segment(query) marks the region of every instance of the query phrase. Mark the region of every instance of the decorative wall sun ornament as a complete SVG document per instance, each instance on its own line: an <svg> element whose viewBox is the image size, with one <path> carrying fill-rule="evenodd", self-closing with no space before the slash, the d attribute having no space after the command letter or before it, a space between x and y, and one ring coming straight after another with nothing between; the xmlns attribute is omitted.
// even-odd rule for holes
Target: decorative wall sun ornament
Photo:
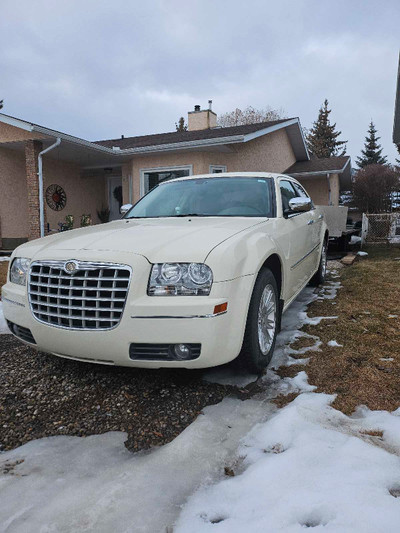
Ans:
<svg viewBox="0 0 400 533"><path fill-rule="evenodd" d="M63 188L56 184L52 184L46 189L46 193L45 195L48 206L55 211L59 211L63 209L66 205L67 199L66 194Z"/></svg>

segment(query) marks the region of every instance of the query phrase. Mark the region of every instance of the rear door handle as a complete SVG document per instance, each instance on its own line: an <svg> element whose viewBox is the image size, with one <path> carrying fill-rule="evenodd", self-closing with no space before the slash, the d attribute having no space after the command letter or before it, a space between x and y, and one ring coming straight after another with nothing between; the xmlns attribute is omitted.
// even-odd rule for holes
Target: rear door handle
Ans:
<svg viewBox="0 0 400 533"><path fill-rule="evenodd" d="M314 220L312 219L308 221L308 225L310 225L314 223Z"/></svg>
<svg viewBox="0 0 400 533"><path fill-rule="evenodd" d="M320 214L318 218L320 220L324 218L324 215L322 214Z"/></svg>

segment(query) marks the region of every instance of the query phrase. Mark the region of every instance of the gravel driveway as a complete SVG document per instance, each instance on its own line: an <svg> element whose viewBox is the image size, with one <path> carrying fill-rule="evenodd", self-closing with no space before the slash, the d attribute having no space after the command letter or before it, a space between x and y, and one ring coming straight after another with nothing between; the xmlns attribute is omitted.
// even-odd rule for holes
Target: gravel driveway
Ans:
<svg viewBox="0 0 400 533"><path fill-rule="evenodd" d="M151 370L95 365L71 361L40 353L21 343L10 335L0 335L0 450L12 449L31 440L47 436L60 435L84 436L112 431L125 431L128 435L127 448L136 451L169 442L194 420L206 405L218 403L235 388L227 386L203 382L201 371L169 370Z"/></svg>

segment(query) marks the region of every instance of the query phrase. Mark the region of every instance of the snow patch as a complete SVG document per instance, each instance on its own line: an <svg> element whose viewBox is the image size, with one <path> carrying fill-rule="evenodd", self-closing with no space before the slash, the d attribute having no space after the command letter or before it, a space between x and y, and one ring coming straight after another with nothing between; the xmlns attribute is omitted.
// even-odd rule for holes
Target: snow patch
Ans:
<svg viewBox="0 0 400 533"><path fill-rule="evenodd" d="M234 455L240 440L257 422L265 420L276 408L266 401L240 400L229 398L216 405L205 408L203 413L171 443L147 452L133 454L124 447L126 436L123 432L114 432L82 438L62 436L51 437L32 441L14 450L0 454L0 473L6 463L24 460L13 469L13 475L0 475L1 494L0 531L93 531L97 533L122 532L165 532L165 527L173 524L179 513L182 503L203 483L210 483L222 477L225 463Z"/></svg>
<svg viewBox="0 0 400 533"><path fill-rule="evenodd" d="M367 252L359 251L357 253L358 256L368 256L368 253Z"/></svg>
<svg viewBox="0 0 400 533"><path fill-rule="evenodd" d="M327 345L331 347L343 347L343 345L336 342L338 341L335 340L331 340L327 342Z"/></svg>
<svg viewBox="0 0 400 533"><path fill-rule="evenodd" d="M188 500L174 529L176 533L211 532L212 524L218 522L218 531L233 533L269 531L302 532L305 527L314 527L325 531L374 533L378 531L397 533L400 516L399 503L391 493L399 485L400 461L398 457L370 442L375 438L360 434L361 430L382 428L387 440L400 444L400 417L384 412L359 411L358 418L352 419L329 406L335 396L305 392L265 422L257 424L243 440L239 450L245 470L238 475L201 489ZM355 435L341 431L347 424Z"/></svg>

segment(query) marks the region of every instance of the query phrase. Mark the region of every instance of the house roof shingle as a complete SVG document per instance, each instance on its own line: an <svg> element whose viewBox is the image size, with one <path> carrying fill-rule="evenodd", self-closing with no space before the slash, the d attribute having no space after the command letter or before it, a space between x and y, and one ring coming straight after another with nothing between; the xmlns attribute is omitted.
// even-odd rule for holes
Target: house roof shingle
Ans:
<svg viewBox="0 0 400 533"><path fill-rule="evenodd" d="M312 173L320 172L322 174L326 172L332 172L336 171L340 174L342 172L350 160L350 156L339 156L335 157L316 159L311 159L307 161L300 161L295 163L285 170L285 173L291 175L291 174Z"/></svg>
<svg viewBox="0 0 400 533"><path fill-rule="evenodd" d="M122 150L125 149L176 143L199 140L226 137L249 134L272 126L286 122L294 119L283 119L278 120L246 125L220 128L180 132L172 132L148 135L107 140L96 141L95 143L109 148L118 147Z"/></svg>

